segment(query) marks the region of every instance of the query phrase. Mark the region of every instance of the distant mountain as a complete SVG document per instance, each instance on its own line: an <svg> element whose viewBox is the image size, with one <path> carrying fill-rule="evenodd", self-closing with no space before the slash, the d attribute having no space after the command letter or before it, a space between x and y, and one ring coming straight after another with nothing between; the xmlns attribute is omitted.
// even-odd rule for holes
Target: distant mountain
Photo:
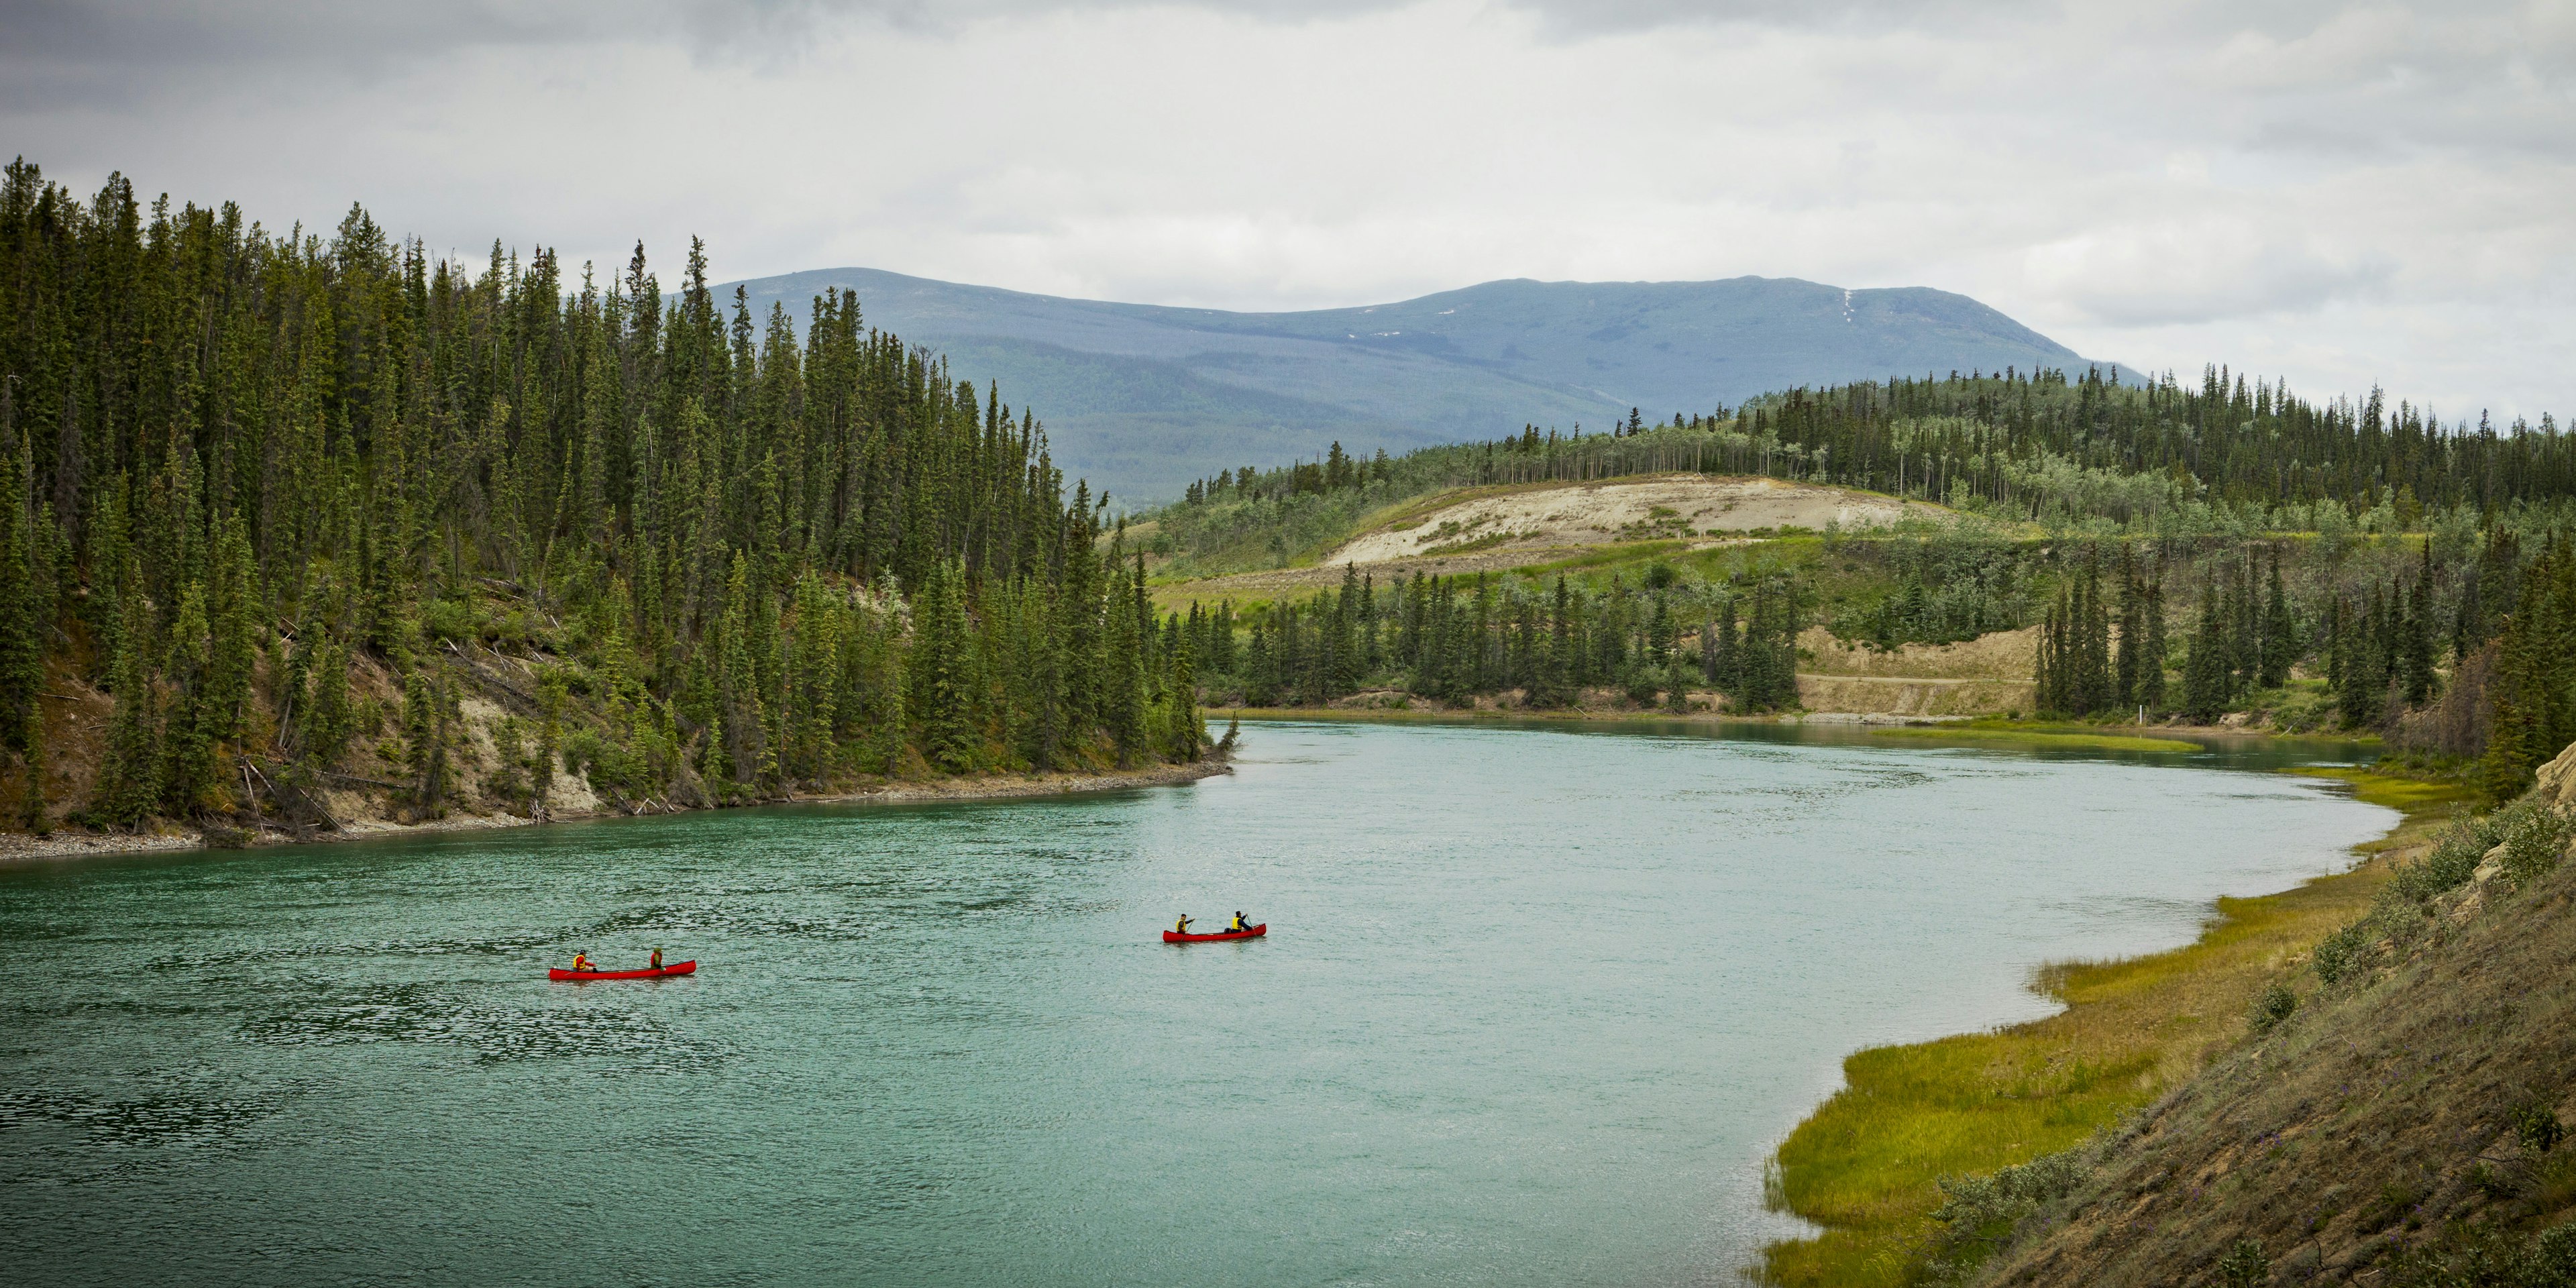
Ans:
<svg viewBox="0 0 2576 1288"><path fill-rule="evenodd" d="M2077 354L1969 297L1925 288L1847 290L1798 280L1743 277L1710 282L1616 283L1498 281L1381 306L1282 313L1241 313L1059 298L845 267L743 281L759 316L780 299L801 324L814 294L855 289L867 322L949 355L960 378L999 381L1006 402L1036 407L1065 472L1138 503L1171 498L1191 479L1245 463L1268 465L1322 453L1336 439L1354 453L1494 437L1523 426L1600 429L1637 406L1653 417L1700 411L1778 389L1900 374L2082 364Z"/></svg>

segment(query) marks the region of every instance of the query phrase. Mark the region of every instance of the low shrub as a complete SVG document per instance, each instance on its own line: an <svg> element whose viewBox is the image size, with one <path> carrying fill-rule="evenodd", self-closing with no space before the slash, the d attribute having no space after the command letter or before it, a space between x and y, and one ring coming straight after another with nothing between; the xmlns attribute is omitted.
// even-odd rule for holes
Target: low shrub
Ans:
<svg viewBox="0 0 2576 1288"><path fill-rule="evenodd" d="M2321 982L2330 986L2351 975L2369 954L2371 945L2386 937L2403 943L2421 921L2433 900L2468 883L2488 856L2502 846L2502 876L2516 888L2556 867L2576 834L2576 821L2528 798L2495 811L2455 819L2421 860L2396 866L2369 916L2320 940L2311 953L2311 967Z"/></svg>
<svg viewBox="0 0 2576 1288"><path fill-rule="evenodd" d="M2468 1178L2470 1185L2491 1200L2502 1201L2517 1197L2525 1188L2512 1173L2480 1161L2471 1168Z"/></svg>
<svg viewBox="0 0 2576 1288"><path fill-rule="evenodd" d="M1656 702L1661 674L1640 665L1628 675L1625 686L1625 695L1631 703L1641 707L1653 706Z"/></svg>
<svg viewBox="0 0 2576 1288"><path fill-rule="evenodd" d="M2249 1020L2252 1030L2258 1034L2269 1031L2291 1015L2298 1007L2298 997L2286 985L2275 983L2255 1000Z"/></svg>
<svg viewBox="0 0 2576 1288"><path fill-rule="evenodd" d="M2359 1213L2356 1219L2356 1228L2365 1233L2376 1233L2413 1216L2425 1197L2425 1190L2417 1183L2392 1181L2382 1186L2379 1195Z"/></svg>
<svg viewBox="0 0 2576 1288"><path fill-rule="evenodd" d="M649 794L643 758L630 748L586 728L577 728L564 735L560 756L568 774L586 775L593 788L619 798L636 798Z"/></svg>
<svg viewBox="0 0 2576 1288"><path fill-rule="evenodd" d="M2394 1259L2382 1280L2389 1288L2576 1288L2576 1221L2555 1226L2526 1241L2501 1228L2473 1229L2430 1247L2407 1250Z"/></svg>
<svg viewBox="0 0 2576 1288"><path fill-rule="evenodd" d="M2522 1288L2576 1288L2576 1221L2559 1225L2543 1232L2532 1241L2521 1259Z"/></svg>
<svg viewBox="0 0 2576 1288"><path fill-rule="evenodd" d="M2215 1283L2226 1288L2262 1288L2272 1281L2272 1265L2259 1244L2253 1240L2239 1239L2215 1263L2213 1276Z"/></svg>
<svg viewBox="0 0 2576 1288"><path fill-rule="evenodd" d="M2535 1100L2519 1107L2508 1116L2517 1138L2524 1148L2538 1154L2548 1154L2565 1137L2565 1129L2551 1106Z"/></svg>
<svg viewBox="0 0 2576 1288"><path fill-rule="evenodd" d="M2320 940L2311 953L2311 966L2322 984L2333 985L2349 973L2358 962L2369 942L2364 922L2356 922L2330 934Z"/></svg>
<svg viewBox="0 0 2576 1288"><path fill-rule="evenodd" d="M2466 883L2490 849L2501 839L2506 824L2500 813L2474 816L2454 821L2423 859L2396 868L2386 889L2388 898L2421 904Z"/></svg>
<svg viewBox="0 0 2576 1288"><path fill-rule="evenodd" d="M2045 1203L2069 1194L2090 1170L2085 1148L2041 1157L1985 1175L1941 1177L1937 1182L1946 1200L1931 1216L1944 1227L1930 1261L1936 1282L1966 1282L1974 1270L2006 1242L2021 1219Z"/></svg>
<svg viewBox="0 0 2576 1288"><path fill-rule="evenodd" d="M471 642L481 637L479 615L472 604L454 599L441 598L429 601L421 606L420 629L430 640L440 642L446 641Z"/></svg>
<svg viewBox="0 0 2576 1288"><path fill-rule="evenodd" d="M2567 1153L2550 1155L2535 1169L2526 1196L2536 1211L2556 1212L2576 1205L2576 1149Z"/></svg>
<svg viewBox="0 0 2576 1288"><path fill-rule="evenodd" d="M2518 889L2555 868L2565 855L2576 822L2550 808L2530 801L2503 812L2505 819L2502 829L2502 876Z"/></svg>

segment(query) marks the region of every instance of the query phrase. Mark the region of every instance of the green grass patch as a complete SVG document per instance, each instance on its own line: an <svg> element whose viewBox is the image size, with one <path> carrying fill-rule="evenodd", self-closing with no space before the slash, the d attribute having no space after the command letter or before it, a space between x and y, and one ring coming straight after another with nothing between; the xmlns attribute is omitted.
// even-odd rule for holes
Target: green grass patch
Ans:
<svg viewBox="0 0 2576 1288"><path fill-rule="evenodd" d="M2423 812L2445 806L2455 807L2474 801L2479 794L2467 783L2393 775L2368 768L2315 766L2286 771L2299 776L2334 780L2352 785L2357 800L2410 813Z"/></svg>
<svg viewBox="0 0 2576 1288"><path fill-rule="evenodd" d="M1303 707L1202 707L1207 719L1234 718L1249 720L1374 722L1441 722L1480 721L1527 724L1630 722L1664 724L1685 720L1695 724L1775 724L1770 716L1715 715L1699 710L1685 716L1657 708L1612 709L1592 708L1533 708L1451 707L1436 700L1414 696L1401 705L1371 705L1325 708Z"/></svg>
<svg viewBox="0 0 2576 1288"><path fill-rule="evenodd" d="M1953 727L1901 727L1872 730L1874 736L1971 743L2144 752L2195 752L2204 750L2199 744L2184 740L2086 731L2001 728L1983 725L1962 725Z"/></svg>
<svg viewBox="0 0 2576 1288"><path fill-rule="evenodd" d="M1509 571L1514 575L1529 578L1543 577L1555 573L1603 572L1633 563L1643 563L1658 557L1670 556L1685 549L1688 543L1681 540L1657 540L1626 543L1599 547L1578 555L1515 567Z"/></svg>
<svg viewBox="0 0 2576 1288"><path fill-rule="evenodd" d="M2035 986L2068 1005L2059 1015L2002 1030L1858 1052L1844 1062L1846 1086L1794 1130L1778 1151L1769 1188L1771 1203L1824 1226L1821 1236L1771 1244L1757 1273L1762 1282L1820 1288L1891 1288L1920 1282L1937 1229L1929 1214L1943 1202L1938 1177L1987 1173L2069 1148L2187 1078L2244 1032L2251 1001L2282 977L2281 963L2367 912L2390 867L2374 861L2272 896L2217 900L2218 915L2188 947L2123 961L2062 963L2043 970ZM2377 855L2429 841L2458 799L2416 789L2434 786L2356 770L2324 770L2316 775L2352 782L2365 799L2402 808L2407 818L2394 833L2357 850Z"/></svg>

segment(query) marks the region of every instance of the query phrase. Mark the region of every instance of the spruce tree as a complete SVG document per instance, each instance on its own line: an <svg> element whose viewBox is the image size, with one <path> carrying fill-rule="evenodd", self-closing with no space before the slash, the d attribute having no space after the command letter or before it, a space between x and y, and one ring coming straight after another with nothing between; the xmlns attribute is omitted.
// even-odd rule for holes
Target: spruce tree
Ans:
<svg viewBox="0 0 2576 1288"><path fill-rule="evenodd" d="M2119 575L2119 605L2117 613L2117 640L2112 679L2114 704L2125 711L2142 703L2141 655L2144 643L2144 596L2138 581L2131 548L2125 542L2121 548Z"/></svg>
<svg viewBox="0 0 2576 1288"><path fill-rule="evenodd" d="M2400 631L2398 680L2402 699L2410 706L2424 704L2431 699L2436 685L2432 590L2428 574L2419 578L2411 592L2406 595Z"/></svg>
<svg viewBox="0 0 2576 1288"><path fill-rule="evenodd" d="M2112 686L2109 618L2101 587L2098 551L2090 552L2078 592L2080 617L2078 642L2080 650L2073 694L2075 711L2088 716L2112 704L2115 697Z"/></svg>
<svg viewBox="0 0 2576 1288"><path fill-rule="evenodd" d="M2347 728L2360 729L2376 725L2382 716L2389 677L2385 602L2376 588L2344 667L2343 683L2338 693L2339 712Z"/></svg>
<svg viewBox="0 0 2576 1288"><path fill-rule="evenodd" d="M450 716L445 667L434 662L428 672L409 670L405 682L403 716L408 765L413 778L411 793L413 806L422 817L442 817L451 789Z"/></svg>
<svg viewBox="0 0 2576 1288"><path fill-rule="evenodd" d="M2555 539L2522 576L2512 612L2505 618L2490 686L2494 705L2488 747L2480 765L2481 786L2497 802L2511 799L2530 787L2536 770L2576 739L2576 553Z"/></svg>
<svg viewBox="0 0 2576 1288"><path fill-rule="evenodd" d="M2339 694L2352 667L2352 631L2348 622L2348 605L2343 596L2337 594L2330 600L2325 624L2326 678L2330 688Z"/></svg>
<svg viewBox="0 0 2576 1288"><path fill-rule="evenodd" d="M309 693L299 722L305 763L312 769L327 769L339 763L356 722L349 689L349 656L346 648L325 636L317 643L306 683Z"/></svg>
<svg viewBox="0 0 2576 1288"><path fill-rule="evenodd" d="M2182 705L2185 716L2197 723L2214 723L2227 707L2231 685L2229 640L2232 633L2219 600L2220 591L2204 590L2199 624L2185 660Z"/></svg>
<svg viewBox="0 0 2576 1288"><path fill-rule="evenodd" d="M2049 608L2042 622L2038 640L2033 680L2034 701L2040 715L2064 714L2068 705L2067 619L2070 614L2069 597L2062 587L2058 598Z"/></svg>
<svg viewBox="0 0 2576 1288"><path fill-rule="evenodd" d="M1205 729L1197 705L1194 648L1185 635L1169 655L1170 674L1168 688L1172 727L1172 742L1167 757L1177 762L1188 763L1198 760L1206 749Z"/></svg>
<svg viewBox="0 0 2576 1288"><path fill-rule="evenodd" d="M539 680L540 720L531 768L531 818L540 821L550 818L552 791L562 744L562 714L567 698L566 686L560 673L550 668Z"/></svg>
<svg viewBox="0 0 2576 1288"><path fill-rule="evenodd" d="M136 584L135 558L129 551L122 619L108 681L115 702L106 737L104 755L90 814L103 823L131 826L160 807L162 754L158 698L147 659L154 637L151 609Z"/></svg>
<svg viewBox="0 0 2576 1288"><path fill-rule="evenodd" d="M973 724L970 650L961 572L952 564L934 566L915 606L915 640L907 668L911 673L921 725L924 756L937 768L950 773L964 773L975 767L977 740Z"/></svg>
<svg viewBox="0 0 2576 1288"><path fill-rule="evenodd" d="M2161 577L2147 586L2145 601L2145 640L2139 661L2139 687L2134 701L2152 711L2163 711L2167 698L2167 675L2168 641L2163 611L2162 581Z"/></svg>
<svg viewBox="0 0 2576 1288"><path fill-rule="evenodd" d="M211 635L203 586L191 582L181 592L180 606L171 627L166 668L172 690L164 739L163 796L165 813L183 819L218 804L217 743L226 721L213 686Z"/></svg>
<svg viewBox="0 0 2576 1288"><path fill-rule="evenodd" d="M1743 645L1738 626L1736 596L1731 591L1718 602L1716 624L1716 639L1710 683L1738 709L1742 709L1744 693Z"/></svg>
<svg viewBox="0 0 2576 1288"><path fill-rule="evenodd" d="M2278 688L2286 684L2299 652L2296 641L2296 629L2282 580L2280 552L2276 547L2271 553L2263 618L2259 684L2266 688Z"/></svg>
<svg viewBox="0 0 2576 1288"><path fill-rule="evenodd" d="M213 557L214 577L207 607L210 630L205 702L210 738L229 743L237 737L248 708L254 668L259 647L259 600L254 559L240 514L231 512L221 523Z"/></svg>

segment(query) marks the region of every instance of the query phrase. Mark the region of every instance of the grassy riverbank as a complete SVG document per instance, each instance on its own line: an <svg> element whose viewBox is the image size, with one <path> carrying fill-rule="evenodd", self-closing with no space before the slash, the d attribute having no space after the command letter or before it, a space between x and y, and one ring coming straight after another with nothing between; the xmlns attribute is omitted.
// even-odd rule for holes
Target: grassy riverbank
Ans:
<svg viewBox="0 0 2576 1288"><path fill-rule="evenodd" d="M2192 1075L2210 1054L2241 1036L2251 1002L2290 960L2367 910L2394 857L2415 850L2469 797L2464 788L2352 770L2315 771L2352 784L2359 799L2403 810L2406 817L2387 837L2358 848L2364 860L2353 868L2268 897L2219 900L2218 915L2191 946L2125 961L2065 963L2045 970L2037 986L2068 1006L2056 1016L1998 1031L1860 1051L1845 1061L1846 1086L1795 1129L1778 1150L1770 1186L1773 1204L1825 1227L1817 1238L1780 1242L1766 1249L1759 1276L1780 1285L1899 1285L1917 1280L1943 1176L1984 1173L2068 1148Z"/></svg>
<svg viewBox="0 0 2576 1288"><path fill-rule="evenodd" d="M2050 748L2161 752L2195 752L2203 749L2199 743L2178 739L2141 736L2082 729L2023 729L1982 725L1910 726L1874 730L1878 736Z"/></svg>

